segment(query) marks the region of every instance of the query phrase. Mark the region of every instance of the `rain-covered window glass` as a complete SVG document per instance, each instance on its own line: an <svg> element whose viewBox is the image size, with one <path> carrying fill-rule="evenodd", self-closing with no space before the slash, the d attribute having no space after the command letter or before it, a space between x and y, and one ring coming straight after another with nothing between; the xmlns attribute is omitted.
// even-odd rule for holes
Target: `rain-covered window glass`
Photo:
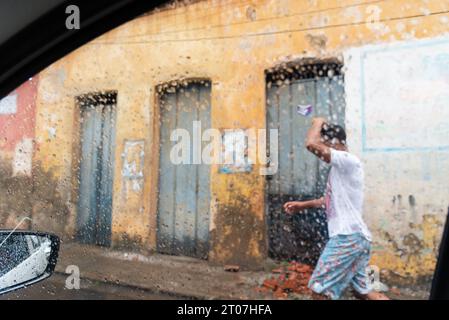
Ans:
<svg viewBox="0 0 449 320"><path fill-rule="evenodd" d="M55 274L43 282L1 297L6 299L25 298L106 298L159 299L181 297L231 299L428 299L449 204L449 37L449 4L443 1L375 1L203 0L170 2L94 39L46 68L0 100L0 229L38 230L57 234L62 240ZM15 264L10 255L20 258L22 250L38 250L41 244L37 238L28 238L11 252L0 249L0 280Z"/></svg>

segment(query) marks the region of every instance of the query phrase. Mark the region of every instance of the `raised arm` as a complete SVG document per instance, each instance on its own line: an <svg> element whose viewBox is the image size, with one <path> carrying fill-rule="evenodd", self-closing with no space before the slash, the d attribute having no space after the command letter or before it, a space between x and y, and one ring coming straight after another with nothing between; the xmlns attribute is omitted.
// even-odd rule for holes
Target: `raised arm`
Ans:
<svg viewBox="0 0 449 320"><path fill-rule="evenodd" d="M306 148L315 155L325 162L330 163L331 155L330 148L322 142L321 137L321 130L324 123L325 125L325 118L313 118L311 127L308 131L306 139Z"/></svg>

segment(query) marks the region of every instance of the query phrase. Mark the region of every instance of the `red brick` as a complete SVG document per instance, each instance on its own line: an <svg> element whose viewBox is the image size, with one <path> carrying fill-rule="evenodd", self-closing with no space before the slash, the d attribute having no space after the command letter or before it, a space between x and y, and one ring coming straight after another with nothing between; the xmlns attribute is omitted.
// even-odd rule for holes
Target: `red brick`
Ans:
<svg viewBox="0 0 449 320"><path fill-rule="evenodd" d="M310 273L311 271L311 267L307 265L298 265L300 266L296 266L296 272L301 273Z"/></svg>
<svg viewBox="0 0 449 320"><path fill-rule="evenodd" d="M288 279L290 280L286 280L281 286L282 289L285 290L294 291L297 286L297 282L294 280Z"/></svg>
<svg viewBox="0 0 449 320"><path fill-rule="evenodd" d="M272 291L269 288L265 287L257 287L259 288L255 288L254 290L259 293L267 293Z"/></svg>
<svg viewBox="0 0 449 320"><path fill-rule="evenodd" d="M295 265L291 265L286 269L289 271L296 271L296 266Z"/></svg>
<svg viewBox="0 0 449 320"><path fill-rule="evenodd" d="M263 282L263 286L270 289L274 291L275 290L278 288L278 283L275 279L271 278L272 279L267 279Z"/></svg>
<svg viewBox="0 0 449 320"><path fill-rule="evenodd" d="M274 273L278 274L283 273L283 269L281 268L276 268L278 269L274 269L273 268L272 273Z"/></svg>
<svg viewBox="0 0 449 320"><path fill-rule="evenodd" d="M298 274L295 272L289 272L288 275L288 279L292 280L296 280L298 278Z"/></svg>
<svg viewBox="0 0 449 320"><path fill-rule="evenodd" d="M274 292L274 296L279 299L285 299L289 296L281 289L279 288Z"/></svg>

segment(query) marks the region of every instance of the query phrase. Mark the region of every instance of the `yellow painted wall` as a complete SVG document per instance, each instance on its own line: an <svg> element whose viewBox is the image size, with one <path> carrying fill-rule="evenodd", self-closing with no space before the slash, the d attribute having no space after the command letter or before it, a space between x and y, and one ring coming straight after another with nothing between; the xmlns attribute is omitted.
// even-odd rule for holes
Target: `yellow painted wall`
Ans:
<svg viewBox="0 0 449 320"><path fill-rule="evenodd" d="M60 189L67 195L67 201L76 202L72 191L76 161L73 154L77 110L74 101L75 96L95 91L118 90L118 103L113 210L113 238L118 244L125 233L141 241L146 248L155 249L158 150L155 89L158 84L181 78L209 78L212 82L212 125L216 128L265 128L265 70L281 63L304 57L341 57L348 48L369 44L402 40L412 37L421 38L438 36L448 31L448 13L449 0L395 0L375 1L363 0L252 0L230 1L212 0L164 10L137 18L85 45L41 72L37 106L37 141L39 148L35 156L45 170L51 170L61 181ZM264 212L264 177L259 175L257 166L249 175L220 175L214 165L211 170L211 232L213 236L210 260L218 262L240 262L250 265L258 265L266 256L266 246ZM125 197L122 192L121 159L125 139L145 140L145 186L143 192ZM382 267L401 270L409 267L380 250L381 256L375 256L374 261ZM379 29L374 29L365 23L377 8L381 10ZM228 226L226 216L229 212L237 216L241 222ZM72 206L71 221L67 226L67 232L73 232L76 206ZM432 268L433 261L419 273L428 273ZM56 136L49 137L48 128L56 128ZM234 246L244 246L242 251ZM250 238L241 236L250 233ZM430 224L425 227L434 230Z"/></svg>

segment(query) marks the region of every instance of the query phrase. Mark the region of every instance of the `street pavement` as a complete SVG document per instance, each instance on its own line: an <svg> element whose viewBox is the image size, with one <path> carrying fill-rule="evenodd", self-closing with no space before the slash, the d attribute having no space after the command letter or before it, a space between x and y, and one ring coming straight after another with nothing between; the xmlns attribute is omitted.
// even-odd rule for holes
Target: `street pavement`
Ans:
<svg viewBox="0 0 449 320"><path fill-rule="evenodd" d="M188 299L269 299L275 298L271 292L262 292L258 290L266 279L273 277L271 270L280 267L275 264L268 266L266 271L257 271L241 270L237 272L226 272L222 266L210 264L206 261L184 257L170 256L157 254L145 255L71 243L65 243L61 248L55 273L48 279L24 289L0 296L0 300L11 299L43 299L48 300L58 299L62 300L69 299L91 300L112 299L118 300L125 299L154 300L179 298ZM429 291L412 285L407 289L394 290L398 293L388 292L389 296L394 299L426 299ZM66 289L66 281L72 267L76 267L79 271L81 276L80 289ZM311 299L306 295L298 294L288 299ZM354 299L350 294L346 299Z"/></svg>
<svg viewBox="0 0 449 320"><path fill-rule="evenodd" d="M17 290L13 292L0 296L0 300L107 300L159 300L176 299L172 296L162 294L154 293L144 290L121 285L83 279L80 280L80 289L68 289L65 287L66 275L60 274L53 274L50 278L26 288Z"/></svg>

